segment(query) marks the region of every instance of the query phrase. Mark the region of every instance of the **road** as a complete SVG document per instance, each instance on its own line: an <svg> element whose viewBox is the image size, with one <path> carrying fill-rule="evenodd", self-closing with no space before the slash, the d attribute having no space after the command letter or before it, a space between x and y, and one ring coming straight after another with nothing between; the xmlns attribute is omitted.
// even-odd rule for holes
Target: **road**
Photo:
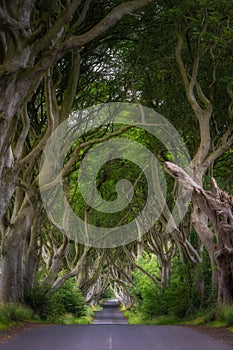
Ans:
<svg viewBox="0 0 233 350"><path fill-rule="evenodd" d="M232 350L231 348L221 343L210 337L188 328L175 326L153 326L131 325L126 324L126 320L120 315L118 310L110 305L106 305L102 314L98 312L93 325L55 325L42 327L27 331L5 344L0 346L0 350L197 350Z"/></svg>
<svg viewBox="0 0 233 350"><path fill-rule="evenodd" d="M119 310L119 305L117 301L115 300L110 300L104 303L103 311L96 311L95 316L93 324L100 324L104 325L109 324L128 324L127 320Z"/></svg>

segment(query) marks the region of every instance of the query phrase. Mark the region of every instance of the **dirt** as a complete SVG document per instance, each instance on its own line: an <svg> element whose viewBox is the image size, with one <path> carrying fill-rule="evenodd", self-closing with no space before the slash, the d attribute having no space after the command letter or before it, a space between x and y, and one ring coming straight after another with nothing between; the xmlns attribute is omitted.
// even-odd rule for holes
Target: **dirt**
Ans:
<svg viewBox="0 0 233 350"><path fill-rule="evenodd" d="M44 324L25 322L24 322L18 325L15 325L3 330L0 330L0 344L6 343L7 342L13 338L17 336L25 331L36 328L45 326Z"/></svg>
<svg viewBox="0 0 233 350"><path fill-rule="evenodd" d="M185 327L189 327L200 332L212 337L216 339L222 343L227 345L231 347L233 350L233 332L229 331L226 327L212 327L205 325L185 325ZM0 331L0 344L2 344L19 335L25 331L36 328L45 326L47 325L37 323L33 323L25 322L19 325L15 325L10 327L10 328L3 330Z"/></svg>
<svg viewBox="0 0 233 350"><path fill-rule="evenodd" d="M184 326L189 327L195 330L205 334L212 337L216 339L220 342L227 345L233 349L233 332L232 332L225 327L213 327L206 325L186 325Z"/></svg>

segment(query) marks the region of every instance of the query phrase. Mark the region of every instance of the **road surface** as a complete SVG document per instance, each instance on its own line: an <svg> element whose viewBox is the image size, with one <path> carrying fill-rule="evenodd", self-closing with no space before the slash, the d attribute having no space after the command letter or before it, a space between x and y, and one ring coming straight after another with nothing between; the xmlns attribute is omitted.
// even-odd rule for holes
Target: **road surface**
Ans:
<svg viewBox="0 0 233 350"><path fill-rule="evenodd" d="M93 325L55 325L42 327L27 331L5 344L0 346L0 350L197 350L233 350L229 347L224 345L212 338L186 327L170 326L153 326L131 325L126 324L126 320L121 316L116 308L107 305L104 309L103 313L97 313ZM111 312L114 317L111 318Z"/></svg>
<svg viewBox="0 0 233 350"><path fill-rule="evenodd" d="M127 320L119 310L119 305L117 301L115 300L110 300L104 303L103 311L96 311L95 316L93 324L100 324L104 325L109 324L128 324Z"/></svg>

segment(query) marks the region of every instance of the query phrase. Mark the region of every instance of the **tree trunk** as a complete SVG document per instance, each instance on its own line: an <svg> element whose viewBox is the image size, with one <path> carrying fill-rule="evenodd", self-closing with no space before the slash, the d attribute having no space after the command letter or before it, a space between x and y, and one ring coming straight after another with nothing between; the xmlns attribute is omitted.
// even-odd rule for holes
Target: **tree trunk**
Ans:
<svg viewBox="0 0 233 350"><path fill-rule="evenodd" d="M41 224L43 220L44 216L43 209L39 207L36 211L41 210L40 214L37 213L31 229L28 235L27 242L24 243L24 254L23 273L24 281L23 285L24 289L24 296L33 288L35 280L36 273L38 269L39 261L40 259L41 247L39 247L39 237L41 233Z"/></svg>
<svg viewBox="0 0 233 350"><path fill-rule="evenodd" d="M2 249L1 268L0 298L1 302L23 302L23 280L22 257L22 252L23 242L18 240L11 236L11 238L5 239Z"/></svg>
<svg viewBox="0 0 233 350"><path fill-rule="evenodd" d="M1 268L0 293L0 302L22 302L24 298L24 288L23 284L24 280L23 270L24 256L23 257L25 239L31 228L34 219L35 209L32 204L32 198L36 204L35 195L30 198L26 195L20 210L12 223L4 230L3 234L2 245Z"/></svg>
<svg viewBox="0 0 233 350"><path fill-rule="evenodd" d="M216 263L214 255L216 251L217 246L214 240L213 234L211 230L208 226L208 220L206 214L202 211L200 210L199 206L194 203L193 204L192 223L202 243L205 247L209 257L211 265L212 277L212 287L215 289L219 288L218 287L218 272L216 268Z"/></svg>
<svg viewBox="0 0 233 350"><path fill-rule="evenodd" d="M215 246L214 257L218 270L218 298L219 302L232 303L233 299L233 197L219 189L214 179L212 179L212 188L211 192L205 190L199 185L186 173L180 168L174 164L166 161L165 170L179 182L182 183L185 187L193 190L192 200L197 207L199 212L204 212L209 219L217 239L217 243ZM208 234L210 231L208 227L208 220L205 225L206 231L202 227L203 241L204 243L206 238L208 238ZM205 241L208 243L209 239Z"/></svg>

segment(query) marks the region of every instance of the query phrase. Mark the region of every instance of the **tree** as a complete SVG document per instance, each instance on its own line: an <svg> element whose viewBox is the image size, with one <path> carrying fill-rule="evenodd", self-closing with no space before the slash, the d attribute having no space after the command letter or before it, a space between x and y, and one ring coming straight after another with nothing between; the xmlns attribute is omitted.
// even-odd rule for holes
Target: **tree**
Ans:
<svg viewBox="0 0 233 350"><path fill-rule="evenodd" d="M192 200L194 204L198 207L199 211L203 211L208 217L211 224L211 227L215 233L217 242L215 247L214 256L218 269L218 298L219 302L232 303L233 295L232 280L233 282L233 270L232 266L233 246L232 234L233 228L233 197L225 192L220 190L217 185L216 181L212 178L212 185L211 191L206 191L199 185L186 173L180 168L173 163L167 162L165 166L166 171L186 188L193 191Z"/></svg>
<svg viewBox="0 0 233 350"><path fill-rule="evenodd" d="M0 123L1 127L0 146L0 212L2 240L2 270L1 301L15 301L23 299L22 290L23 252L22 247L26 238L31 235L31 228L37 215L35 205L38 196L37 181L37 173L29 184L23 179L25 170L32 169L49 136L57 125L69 115L73 104L78 82L80 58L79 52L84 46L103 34L125 15L130 13L152 2L152 0L137 0L129 2L112 2L101 8L94 20L92 16L93 10L96 5L95 1L74 1L61 3L55 0L52 4L47 4L43 1L32 2L25 0L15 4L13 0L1 5L1 29L0 42L2 55L0 70ZM54 73L58 64L62 65L62 61L67 53L72 54L72 67L66 88L62 96L62 101L56 101L54 82ZM44 101L45 111L39 110L37 118L42 124L39 134L35 135L32 120L29 114L29 106L35 94L42 86L44 90ZM26 193L14 205L16 210L7 212L17 185ZM29 153L27 147L28 141L31 147ZM34 141L30 140L31 135L34 135ZM55 82L59 83L59 79Z"/></svg>
<svg viewBox="0 0 233 350"><path fill-rule="evenodd" d="M230 148L233 142L232 75L229 69L232 65L231 42L232 33L229 25L232 21L233 6L227 0L220 4L215 1L198 1L194 2L184 1L180 4L176 1L159 1L157 14L151 9L143 19L144 27L141 43L145 42L146 38L150 38L150 45L145 50L141 48L131 48L137 58L134 70L136 78L135 90L141 92L139 99L141 103L154 106L173 122L185 139L192 158L190 166L193 178L201 186L206 185L208 176L212 176L220 165L221 158L230 160L229 156ZM206 214L199 210L195 202L190 219L186 217L182 224L181 230L188 240L193 227L196 231L201 242L207 249L212 266L212 278L213 286L217 288L218 280L216 271L214 254L215 250L215 238L213 233L206 223ZM154 28L159 31L159 35L155 36L150 35ZM156 26L158 22L162 24L160 28ZM156 17L156 25L152 22ZM190 221L192 225L185 225ZM231 161L227 167L231 167Z"/></svg>
<svg viewBox="0 0 233 350"><path fill-rule="evenodd" d="M199 206L195 200L178 228L172 220L172 212L176 197L172 193L172 181L168 181L169 192L162 213L154 227L145 236L125 251L102 253L94 249L84 249L78 244L72 243L47 221L38 192L38 171L41 152L54 129L69 116L73 108L79 110L100 102L123 101L139 102L158 111L171 121L183 137L192 157L191 168L194 179L201 188L208 186L208 178L214 174L221 186L226 178L231 179L230 167L232 154L233 102L231 71L231 22L232 4L228 1L222 1L221 6L214 1L181 2L160 0L110 1L53 1L51 5L42 0L34 2L23 0L15 5L11 0L1 6L0 43L4 57L0 62L0 122L1 126L0 145L0 208L2 243L2 271L1 300L24 300L24 292L33 285L34 277L39 265L47 265L43 283L57 290L70 276L76 276L84 293L89 299L98 298L102 291L107 288L109 275L120 297L131 302L127 287L132 282L125 277L133 267L137 267L136 257L140 255L143 249L157 256L161 274L155 282L166 288L169 278L173 257L177 254L182 262L187 256L194 265L200 262L200 246L205 245L212 263L213 285L217 287L215 231L207 223L207 214L199 210ZM122 134L140 142L153 151L162 164L171 157L165 146L137 129L115 129L110 125L104 129L88 133L68 153L64 184L66 195L75 210L88 220L115 225L120 224L117 215L113 218L102 213L98 214L83 202L78 201L77 176L83 155L91 149L94 144ZM130 207L121 213L125 223L145 204L146 192L143 175L128 162L123 162L126 166L123 176L128 172L128 177L135 185L135 195ZM122 160L108 162L98 175L98 187L106 200L115 199L114 187L121 176L119 170ZM193 230L198 233L198 243L191 244ZM133 16L123 16L144 6L149 5ZM165 231L171 220L174 224L172 232ZM96 263L92 271L91 265L94 258ZM158 208L154 206L151 210L155 212Z"/></svg>

